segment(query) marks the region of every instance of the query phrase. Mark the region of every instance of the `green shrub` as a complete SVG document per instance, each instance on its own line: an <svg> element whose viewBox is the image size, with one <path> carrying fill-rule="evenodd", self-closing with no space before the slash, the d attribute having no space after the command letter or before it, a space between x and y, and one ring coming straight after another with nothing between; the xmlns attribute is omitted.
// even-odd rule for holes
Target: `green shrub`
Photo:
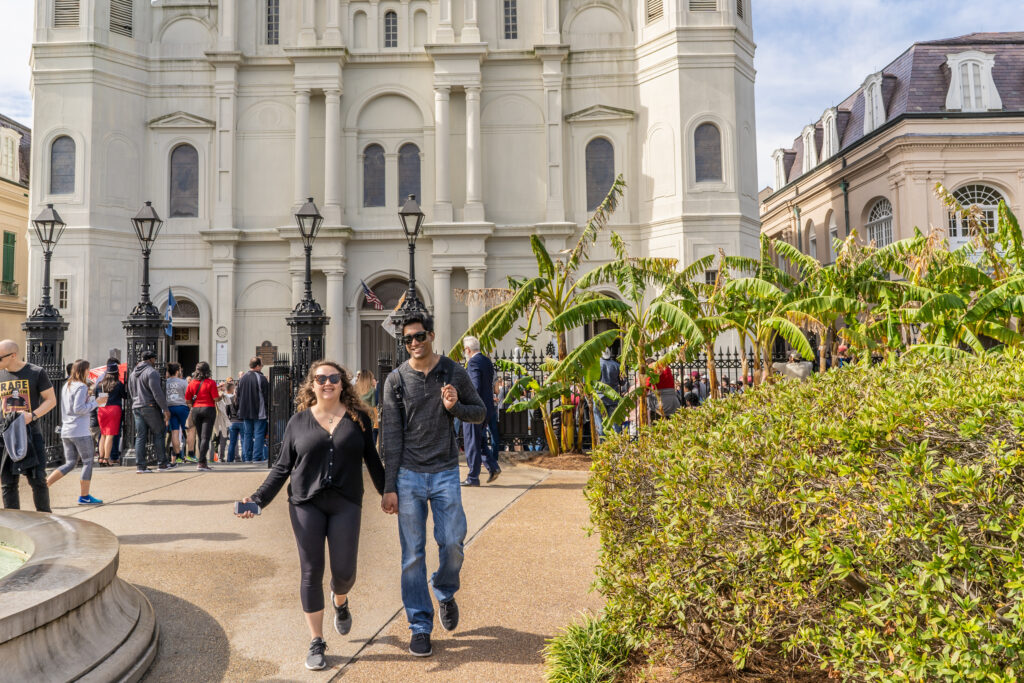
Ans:
<svg viewBox="0 0 1024 683"><path fill-rule="evenodd" d="M550 683L606 683L614 680L617 674L627 662L629 651L624 637L608 628L602 620L585 615L580 621L570 624L557 636L549 640L544 650L546 666L546 680Z"/></svg>
<svg viewBox="0 0 1024 683"><path fill-rule="evenodd" d="M682 639L694 657L731 660L737 668L779 674L820 668L836 678L868 680L1014 680L1024 669L1024 559L1022 555L1024 516L1024 354L1013 352L1001 357L976 357L947 364L925 359L906 359L875 367L849 367L802 382L784 382L676 414L632 442L615 438L595 452L594 473L587 493L602 546L598 586L608 599L605 617L635 650Z"/></svg>

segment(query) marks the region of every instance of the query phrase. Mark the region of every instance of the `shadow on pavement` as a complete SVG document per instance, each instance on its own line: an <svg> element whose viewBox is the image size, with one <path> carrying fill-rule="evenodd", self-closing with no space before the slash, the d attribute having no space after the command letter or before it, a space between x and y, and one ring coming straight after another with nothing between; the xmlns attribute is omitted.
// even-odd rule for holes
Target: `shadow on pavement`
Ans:
<svg viewBox="0 0 1024 683"><path fill-rule="evenodd" d="M520 665L540 664L543 660L541 652L546 640L546 636L516 630L501 626L489 626L461 632L432 640L433 656L425 662L430 665L430 673L453 670L464 664L472 662L485 662L497 664ZM413 657L408 651L408 639L393 636L383 636L371 642L395 648L395 654L373 654L361 655L353 661L410 662Z"/></svg>
<svg viewBox="0 0 1024 683"><path fill-rule="evenodd" d="M160 630L158 653L144 679L145 683L195 681L218 681L223 679L229 663L229 647L226 633L214 617L196 605L171 594L140 585L140 589L152 604Z"/></svg>
<svg viewBox="0 0 1024 683"><path fill-rule="evenodd" d="M213 532L207 533L135 534L119 535L118 539L122 545L140 545L172 542L182 540L198 540L218 542L230 542L244 539L243 535L231 532Z"/></svg>

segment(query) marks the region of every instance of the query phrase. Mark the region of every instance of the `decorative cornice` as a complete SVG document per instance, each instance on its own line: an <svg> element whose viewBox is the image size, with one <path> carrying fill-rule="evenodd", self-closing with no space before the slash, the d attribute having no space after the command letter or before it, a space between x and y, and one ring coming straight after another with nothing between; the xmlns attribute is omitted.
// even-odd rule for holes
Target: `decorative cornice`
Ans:
<svg viewBox="0 0 1024 683"><path fill-rule="evenodd" d="M583 109L565 116L565 120L569 122L618 120L630 120L635 118L635 112L627 109L598 104Z"/></svg>
<svg viewBox="0 0 1024 683"><path fill-rule="evenodd" d="M215 128L215 122L211 120L181 111L176 112L164 115L151 120L147 124L150 129L176 130L185 129L210 129Z"/></svg>

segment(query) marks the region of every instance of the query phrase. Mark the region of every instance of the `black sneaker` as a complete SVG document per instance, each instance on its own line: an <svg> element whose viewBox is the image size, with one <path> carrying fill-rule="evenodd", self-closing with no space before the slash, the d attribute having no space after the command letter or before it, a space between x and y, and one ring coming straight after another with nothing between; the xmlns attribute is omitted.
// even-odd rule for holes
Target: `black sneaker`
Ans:
<svg viewBox="0 0 1024 683"><path fill-rule="evenodd" d="M429 633L414 633L410 641L409 652L415 656L420 657L428 657L432 655L432 651Z"/></svg>
<svg viewBox="0 0 1024 683"><path fill-rule="evenodd" d="M501 473L501 469L496 469L491 471L487 480L488 485L489 484L496 480Z"/></svg>
<svg viewBox="0 0 1024 683"><path fill-rule="evenodd" d="M310 644L308 654L305 663L306 668L310 670L322 670L327 666L324 654L327 646L322 638L314 638Z"/></svg>
<svg viewBox="0 0 1024 683"><path fill-rule="evenodd" d="M332 590L331 595L331 601L336 613L334 622L336 630L340 635L346 635L350 632L352 625L352 618L349 609L349 602L347 598L343 605L337 606L335 602L335 596Z"/></svg>
<svg viewBox="0 0 1024 683"><path fill-rule="evenodd" d="M439 603L440 623L445 630L451 632L457 627L459 619L459 609L454 597L453 599Z"/></svg>

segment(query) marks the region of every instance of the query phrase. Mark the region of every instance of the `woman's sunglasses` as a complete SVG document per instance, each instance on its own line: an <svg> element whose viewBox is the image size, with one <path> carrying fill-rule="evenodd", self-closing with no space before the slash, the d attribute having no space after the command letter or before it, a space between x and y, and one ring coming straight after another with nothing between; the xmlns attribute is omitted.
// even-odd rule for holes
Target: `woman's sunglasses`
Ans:
<svg viewBox="0 0 1024 683"><path fill-rule="evenodd" d="M420 331L410 335L403 335L402 340L404 345L408 346L412 344L414 340L421 343L427 339L427 331Z"/></svg>
<svg viewBox="0 0 1024 683"><path fill-rule="evenodd" d="M328 382L332 384L339 384L341 381L341 374L335 373L336 374L324 375L314 375L314 381L321 386L324 385Z"/></svg>

